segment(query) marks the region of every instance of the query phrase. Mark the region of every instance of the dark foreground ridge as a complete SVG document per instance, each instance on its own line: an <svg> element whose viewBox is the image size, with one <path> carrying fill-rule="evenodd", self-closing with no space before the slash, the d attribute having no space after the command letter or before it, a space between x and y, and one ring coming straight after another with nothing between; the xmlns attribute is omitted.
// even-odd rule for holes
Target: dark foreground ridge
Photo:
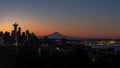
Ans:
<svg viewBox="0 0 120 68"><path fill-rule="evenodd" d="M29 48L20 48L16 50L17 49L11 48L1 47L0 50L0 67L3 68L38 68L36 67L41 68L39 67L46 68L62 68L66 67L69 68L73 68L77 66L78 67L83 66L87 64L88 64L88 55L83 51L82 50L79 52L80 51L74 50L73 54L72 51L67 51L69 52L65 54L64 52L54 49L56 47L41 47L41 52L36 51L40 49L35 48L37 49ZM53 50L50 50L48 49L53 48ZM79 55L80 52L81 52L82 55Z"/></svg>
<svg viewBox="0 0 120 68"><path fill-rule="evenodd" d="M50 46L52 47L44 46L43 46L39 48L33 48L29 47L29 48L24 47L26 48L21 47L17 48L17 49L13 47L1 47L0 50L0 68L94 68L92 67L99 68L103 67L106 68L118 68L120 67L119 62L120 64L120 53L114 54L107 54L93 50L87 50L91 48L86 47L81 47L83 48L79 47L75 48L73 46L70 50L70 47L67 47L67 50L66 47L56 47Z"/></svg>

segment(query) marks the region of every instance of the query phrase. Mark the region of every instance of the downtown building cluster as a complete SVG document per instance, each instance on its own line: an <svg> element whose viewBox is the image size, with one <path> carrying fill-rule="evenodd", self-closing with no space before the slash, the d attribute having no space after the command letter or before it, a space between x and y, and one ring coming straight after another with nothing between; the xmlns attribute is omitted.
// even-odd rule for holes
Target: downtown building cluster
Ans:
<svg viewBox="0 0 120 68"><path fill-rule="evenodd" d="M27 42L31 43L29 42L33 40L37 37L33 34L35 33L30 33L29 30L26 30L26 32L21 32L21 27L17 27L20 26L16 23L14 23L13 26L14 26L14 30L11 31L11 33L6 31L5 33L1 31L0 32L0 44L3 45L8 45L6 46L11 45L17 46L25 44Z"/></svg>

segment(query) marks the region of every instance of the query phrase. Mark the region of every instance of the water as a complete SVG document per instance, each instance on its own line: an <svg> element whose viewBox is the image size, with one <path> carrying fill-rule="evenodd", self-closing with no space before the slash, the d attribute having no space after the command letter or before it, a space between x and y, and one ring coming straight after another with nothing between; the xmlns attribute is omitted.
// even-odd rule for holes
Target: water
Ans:
<svg viewBox="0 0 120 68"><path fill-rule="evenodd" d="M117 45L89 45L93 48L104 49L112 48L116 51L120 50L120 44L115 44Z"/></svg>

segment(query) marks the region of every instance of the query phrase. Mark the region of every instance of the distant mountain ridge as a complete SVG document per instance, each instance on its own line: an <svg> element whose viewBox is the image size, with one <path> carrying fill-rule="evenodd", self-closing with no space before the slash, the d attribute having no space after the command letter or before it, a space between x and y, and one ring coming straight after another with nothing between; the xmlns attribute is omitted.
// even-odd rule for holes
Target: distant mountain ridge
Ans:
<svg viewBox="0 0 120 68"><path fill-rule="evenodd" d="M100 38L79 38L68 36L62 34L58 32L54 32L54 33L46 35L47 36L48 36L49 39L60 39L64 38L70 40L108 40L110 39ZM45 36L40 36L37 38L42 39L45 37ZM118 40L120 40L119 38Z"/></svg>
<svg viewBox="0 0 120 68"><path fill-rule="evenodd" d="M58 32L53 32L55 33L49 34L47 35L49 39L60 39L64 38L70 40L78 40L80 38L77 38L69 36L64 35ZM43 38L46 36L39 36L38 38L42 39Z"/></svg>

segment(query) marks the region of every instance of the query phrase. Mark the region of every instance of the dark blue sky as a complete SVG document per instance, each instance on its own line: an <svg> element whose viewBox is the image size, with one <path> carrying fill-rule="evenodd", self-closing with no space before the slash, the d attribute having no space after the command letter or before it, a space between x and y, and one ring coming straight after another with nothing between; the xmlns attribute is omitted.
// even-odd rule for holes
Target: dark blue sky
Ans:
<svg viewBox="0 0 120 68"><path fill-rule="evenodd" d="M120 0L0 0L0 25L3 26L7 24L7 26L13 24L16 20L22 27L23 25L23 29L29 29L34 32L38 35L43 35L58 31L68 35L80 37L105 37L114 38L119 37L120 39L120 33L119 29L120 23ZM3 29L2 26L0 29L3 30L8 29L6 27ZM29 24L30 26L27 25ZM27 28L25 27L28 26Z"/></svg>

